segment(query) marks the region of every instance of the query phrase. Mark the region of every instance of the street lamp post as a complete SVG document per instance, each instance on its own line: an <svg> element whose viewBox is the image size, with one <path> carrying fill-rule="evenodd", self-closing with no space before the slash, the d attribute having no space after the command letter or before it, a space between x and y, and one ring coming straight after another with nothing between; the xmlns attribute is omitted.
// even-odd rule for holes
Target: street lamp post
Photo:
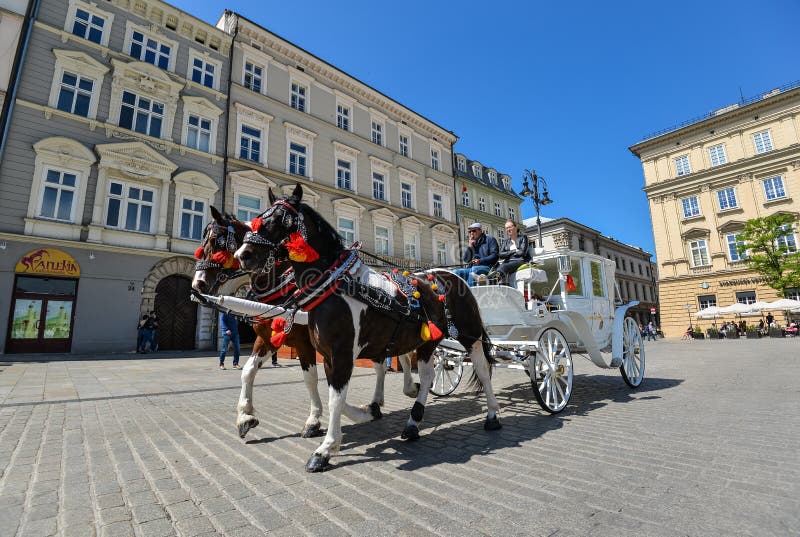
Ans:
<svg viewBox="0 0 800 537"><path fill-rule="evenodd" d="M692 326L692 322L691 315L692 304L688 304L688 302L685 306L690 323L690 327Z"/></svg>
<svg viewBox="0 0 800 537"><path fill-rule="evenodd" d="M535 171L531 171L526 169L523 176L523 189L518 194L523 197L529 197L533 201L536 213L536 219L538 235L538 240L536 246L542 248L542 236L540 214L540 206L544 206L553 203L553 200L549 198L547 183L543 177L537 175ZM531 179L532 189L529 187L528 180ZM540 183L542 191L540 196Z"/></svg>

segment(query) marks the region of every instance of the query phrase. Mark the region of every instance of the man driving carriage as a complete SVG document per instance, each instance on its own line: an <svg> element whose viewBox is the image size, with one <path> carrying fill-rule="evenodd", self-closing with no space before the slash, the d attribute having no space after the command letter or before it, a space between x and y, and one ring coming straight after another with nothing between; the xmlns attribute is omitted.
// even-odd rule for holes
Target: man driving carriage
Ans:
<svg viewBox="0 0 800 537"><path fill-rule="evenodd" d="M469 239L469 245L462 258L463 263L469 264L468 267L456 269L454 272L471 286L475 285L475 277L479 275L484 275L488 273L491 267L495 265L499 257L499 245L495 238L484 233L480 222L475 222L468 227Z"/></svg>

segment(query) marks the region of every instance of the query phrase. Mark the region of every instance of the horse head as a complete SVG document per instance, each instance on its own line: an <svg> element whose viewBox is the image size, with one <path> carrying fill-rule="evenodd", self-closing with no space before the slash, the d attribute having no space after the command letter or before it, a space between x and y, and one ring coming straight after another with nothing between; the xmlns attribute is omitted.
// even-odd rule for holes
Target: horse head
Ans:
<svg viewBox="0 0 800 537"><path fill-rule="evenodd" d="M195 256L198 260L195 267L195 274L192 285L193 290L206 294L214 294L223 283L240 272L239 265L233 255L241 244L246 233L250 231L249 225L228 214L221 214L215 207L211 206L212 221L207 224L203 236L200 247L195 251Z"/></svg>

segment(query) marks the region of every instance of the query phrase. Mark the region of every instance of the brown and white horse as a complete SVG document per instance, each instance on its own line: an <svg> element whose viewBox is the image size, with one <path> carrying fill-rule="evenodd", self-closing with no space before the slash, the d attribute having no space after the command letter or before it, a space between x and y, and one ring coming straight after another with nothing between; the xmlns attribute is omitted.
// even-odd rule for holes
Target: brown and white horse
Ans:
<svg viewBox="0 0 800 537"><path fill-rule="evenodd" d="M322 354L329 386L329 422L326 437L307 462L306 470L310 472L323 471L341 444L341 419L356 358L417 352L420 389L401 438L417 439L425 405L434 374L431 355L447 331L460 342L472 360L474 381L482 386L487 396L488 412L484 427L488 430L500 429L500 423L496 415L498 404L491 387L491 366L488 339L484 329L476 300L463 280L447 270L433 270L416 276L412 282L417 290L414 294L428 323L421 322L420 315L401 317L373 303L369 304L339 290L335 279L341 271L337 264L348 255L338 234L315 210L302 203L302 188L298 184L290 197L277 200L269 190L270 208L251 224L253 228L235 255L243 269L255 269L281 256L279 252L286 249L298 286L306 291L306 299L300 301L309 311L309 333L314 347ZM377 285L388 280L363 264L349 276L360 284Z"/></svg>
<svg viewBox="0 0 800 537"><path fill-rule="evenodd" d="M234 261L232 253L241 246L246 233L250 231L250 227L229 214L222 215L213 205L211 211L213 220L206 227L201 246L195 254L198 261L192 287L198 293L213 295L231 277L241 272ZM244 438L248 431L259 424L253 403L253 386L256 375L265 359L277 352L278 348L270 341L272 333L270 323L253 325L256 336L252 353L242 370L242 387L238 404L236 424L240 437ZM307 325L295 323L287 334L283 344L296 350L311 403L310 413L301 432L301 437L312 437L321 435L320 419L323 405L318 390L318 377L316 353L309 336ZM380 418L384 398L383 393L385 369L376 363L376 385L372 403L359 408L348 406L344 409L345 415L354 421L361 422ZM283 271L270 265L266 272L251 272L251 288L257 292L275 289L283 280ZM412 381L410 358L401 356L404 372L404 393L413 399L417 394L420 385ZM279 305L287 293L283 292L269 303ZM294 290L293 284L287 287Z"/></svg>

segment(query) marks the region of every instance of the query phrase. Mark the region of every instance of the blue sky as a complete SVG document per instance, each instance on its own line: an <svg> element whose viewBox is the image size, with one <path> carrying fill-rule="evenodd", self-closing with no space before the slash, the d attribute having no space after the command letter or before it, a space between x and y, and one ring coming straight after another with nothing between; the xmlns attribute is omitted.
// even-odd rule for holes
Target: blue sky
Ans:
<svg viewBox="0 0 800 537"><path fill-rule="evenodd" d="M178 7L214 24L225 8L235 10L459 135L456 150L510 175L517 190L521 189L523 169L534 169L547 180L555 203L544 208L543 216L572 218L619 240L655 252L640 162L626 149L646 135L740 100L740 92L746 98L800 79L798 27L800 4L797 0L626 2L463 1L455 2L407 0L403 2L357 1L203 1L171 0ZM531 201L524 201L522 212L526 218L535 214Z"/></svg>

